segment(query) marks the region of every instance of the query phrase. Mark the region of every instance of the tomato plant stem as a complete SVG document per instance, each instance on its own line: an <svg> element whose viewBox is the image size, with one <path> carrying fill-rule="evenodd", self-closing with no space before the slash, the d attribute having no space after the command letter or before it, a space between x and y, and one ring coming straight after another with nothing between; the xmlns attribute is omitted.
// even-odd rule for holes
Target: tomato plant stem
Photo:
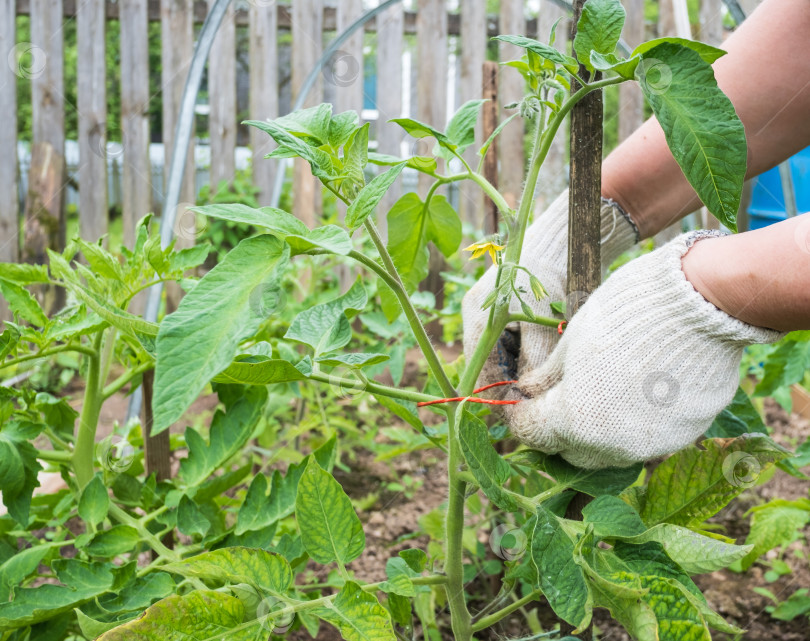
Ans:
<svg viewBox="0 0 810 641"><path fill-rule="evenodd" d="M466 491L466 482L459 476L460 468L464 461L458 436L458 426L461 414L456 412L455 408L449 407L447 416L450 433L448 440L449 449L448 462L449 494L446 521L446 565L447 583L445 587L451 616L451 625L456 641L469 641L472 636L471 616L468 609L464 591L463 568L463 546L462 541L464 525L464 510Z"/></svg>
<svg viewBox="0 0 810 641"><path fill-rule="evenodd" d="M391 387L374 382L334 376L334 375L319 373L312 373L308 379L336 385L344 388L361 389L372 393L415 402L431 402L441 400L437 397L410 390Z"/></svg>
<svg viewBox="0 0 810 641"><path fill-rule="evenodd" d="M386 248L372 220L367 218L364 225L380 255L386 270L395 282L396 286L392 288L405 313L408 322L414 334L416 340L427 361L428 367L440 386L442 393L448 396L456 396L456 391L444 370L436 352L427 334L419 316L409 297L391 257Z"/></svg>
<svg viewBox="0 0 810 641"><path fill-rule="evenodd" d="M83 488L93 477L93 462L95 442L95 434L102 402L101 357L100 353L105 331L103 330L96 334L93 344L93 352L88 357L88 368L86 388L79 423L75 449L73 455L73 466L79 488Z"/></svg>
<svg viewBox="0 0 810 641"><path fill-rule="evenodd" d="M25 362L42 358L62 353L71 351L91 356L96 353L92 348L74 344L68 344L39 351L39 352L0 362L0 369L2 369Z"/></svg>
<svg viewBox="0 0 810 641"><path fill-rule="evenodd" d="M147 362L139 365L128 370L114 381L103 388L102 395L103 401L113 395L138 376L149 370L154 368L154 362Z"/></svg>
<svg viewBox="0 0 810 641"><path fill-rule="evenodd" d="M72 461L73 455L71 452L67 451L45 450L40 450L38 449L36 453L36 458L45 461L57 463L68 463Z"/></svg>
<svg viewBox="0 0 810 641"><path fill-rule="evenodd" d="M509 605L481 619L472 626L472 631L477 632L492 626L513 612L521 608L532 601L542 594L540 591L533 591L521 598L515 601Z"/></svg>
<svg viewBox="0 0 810 641"><path fill-rule="evenodd" d="M110 503L109 512L110 517L137 530L142 539L161 557L167 559L171 562L177 562L182 559L179 553L170 549L163 544L158 537L148 530L142 522L132 517L114 503Z"/></svg>

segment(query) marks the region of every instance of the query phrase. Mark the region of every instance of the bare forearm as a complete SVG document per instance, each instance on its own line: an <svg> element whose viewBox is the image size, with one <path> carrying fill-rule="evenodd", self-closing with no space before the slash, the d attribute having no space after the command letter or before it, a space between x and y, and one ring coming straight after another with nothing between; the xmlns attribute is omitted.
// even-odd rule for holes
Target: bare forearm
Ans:
<svg viewBox="0 0 810 641"><path fill-rule="evenodd" d="M730 98L745 127L748 146L748 177L755 176L769 169L810 143L810 61L804 53L810 40L810 0L766 0L724 44L729 53L713 64L719 86ZM643 237L649 237L696 209L701 204L668 149L661 128L655 119L650 119L612 153L603 163L602 194L619 202L635 221Z"/></svg>
<svg viewBox="0 0 810 641"><path fill-rule="evenodd" d="M731 315L753 325L786 331L810 328L810 214L805 214L756 231L699 241L684 257L682 264L686 277L707 300Z"/></svg>

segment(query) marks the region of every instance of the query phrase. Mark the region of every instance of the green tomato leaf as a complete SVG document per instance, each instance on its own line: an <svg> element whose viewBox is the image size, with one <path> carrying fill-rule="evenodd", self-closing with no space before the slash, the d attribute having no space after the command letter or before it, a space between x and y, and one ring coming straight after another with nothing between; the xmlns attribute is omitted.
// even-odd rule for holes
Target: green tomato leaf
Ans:
<svg viewBox="0 0 810 641"><path fill-rule="evenodd" d="M266 235L243 240L183 298L177 310L162 321L158 335L153 406L154 419L153 434L159 433L179 419L211 379L229 366L241 341L254 334L266 317L265 292L277 290L280 277L280 267L286 265L289 252L281 240Z"/></svg>
<svg viewBox="0 0 810 641"><path fill-rule="evenodd" d="M25 285L35 283L49 283L49 279L47 266L38 264L18 263L0 263L0 279L13 282L19 285Z"/></svg>
<svg viewBox="0 0 810 641"><path fill-rule="evenodd" d="M338 176L334 175L332 159L329 154L316 147L311 146L301 139L288 132L280 125L272 121L265 122L259 121L245 121L243 124L255 127L270 135L285 151L291 152L305 160L310 164L313 175L325 182L335 180Z"/></svg>
<svg viewBox="0 0 810 641"><path fill-rule="evenodd" d="M355 111L348 111L332 116L329 122L328 133L328 143L333 149L337 149L347 143L353 133L359 129L359 114Z"/></svg>
<svg viewBox="0 0 810 641"><path fill-rule="evenodd" d="M401 276L412 291L427 275L429 255L427 243L432 241L447 258L457 251L461 241L461 224L458 216L443 195L434 195L428 208L416 193L411 192L403 195L394 205L388 214L389 234L388 249Z"/></svg>
<svg viewBox="0 0 810 641"><path fill-rule="evenodd" d="M373 152L368 152L368 161L374 164L384 166L393 166L402 162L406 162L406 167L427 173L434 173L437 168L437 163L436 159L428 156L417 156L406 159L401 159L395 156Z"/></svg>
<svg viewBox="0 0 810 641"><path fill-rule="evenodd" d="M305 140L312 139L316 147L329 142L329 132L332 119L333 106L329 103L322 103L309 108L300 109L280 117L272 121L278 126L290 133ZM356 122L358 116L354 113Z"/></svg>
<svg viewBox="0 0 810 641"><path fill-rule="evenodd" d="M602 54L592 50L589 58L591 67L598 71L605 72L611 71L626 79L631 80L635 78L635 71L641 59L641 55L637 55L627 59L618 58L613 54Z"/></svg>
<svg viewBox="0 0 810 641"><path fill-rule="evenodd" d="M86 523L96 526L106 518L110 504L108 491L100 475L96 474L84 488L81 493L78 505L78 514Z"/></svg>
<svg viewBox="0 0 810 641"><path fill-rule="evenodd" d="M708 573L721 569L742 558L753 549L751 545L738 546L701 534L680 526L669 524L660 524L640 534L622 539L626 542L639 544L653 541L661 544L669 557L688 574Z"/></svg>
<svg viewBox="0 0 810 641"><path fill-rule="evenodd" d="M595 536L607 538L638 535L647 530L639 515L632 507L616 496L608 495L603 495L590 502L582 511L583 519L586 524L593 524Z"/></svg>
<svg viewBox="0 0 810 641"><path fill-rule="evenodd" d="M329 225L310 230L296 217L282 210L269 207L253 208L243 204L236 203L232 204L214 204L192 208L192 210L203 215L238 223L242 223L264 228L272 235L287 242L291 247L293 255L301 254L317 246L339 255L347 255L352 249L351 239L345 231L334 225Z"/></svg>
<svg viewBox="0 0 810 641"><path fill-rule="evenodd" d="M481 107L488 100L482 99L466 101L449 120L446 130L446 135L451 142L456 145L455 153L461 154L471 145L475 142L475 128ZM454 156L447 149L441 147L434 149L434 153L448 160Z"/></svg>
<svg viewBox="0 0 810 641"><path fill-rule="evenodd" d="M509 43L532 52L544 59L563 66L571 73L576 73L579 68L577 60L562 53L553 47L526 37L517 35L499 35L492 39Z"/></svg>
<svg viewBox="0 0 810 641"><path fill-rule="evenodd" d="M324 564L337 560L345 564L357 558L362 552L365 546L365 537L361 523L353 508L350 500L336 480L313 460L308 463L299 482L295 505L296 518L305 549L316 562Z"/></svg>
<svg viewBox="0 0 810 641"><path fill-rule="evenodd" d="M742 569L746 570L763 554L773 549L790 543L798 537L800 532L810 521L810 501L803 499L796 501L789 501L777 499L762 505L752 508L751 527L745 543L753 546L742 561Z"/></svg>
<svg viewBox="0 0 810 641"><path fill-rule="evenodd" d="M684 174L710 212L732 231L736 231L736 217L739 206L746 169L747 148L744 128L731 102L718 87L711 67L696 51L677 44L663 43L645 52L635 72L643 93L651 106L664 132L668 145Z"/></svg>
<svg viewBox="0 0 810 641"><path fill-rule="evenodd" d="M27 290L13 282L0 278L0 293L7 303L10 310L15 314L19 315L23 319L36 326L43 327L48 323L47 317L37 301Z"/></svg>
<svg viewBox="0 0 810 641"><path fill-rule="evenodd" d="M699 54L702 60L709 64L711 64L721 57L727 54L725 50L700 42L682 38L672 37L664 37L651 40L637 46L630 54L631 59L636 56L642 56L646 54L656 47L662 44L672 44L687 48Z"/></svg>
<svg viewBox="0 0 810 641"><path fill-rule="evenodd" d="M302 463L290 466L284 477L278 469L273 472L271 479L269 497L267 478L263 475L257 475L251 483L244 501L239 510L235 532L238 536L250 531L258 531L275 523L279 520L293 513L297 494L297 485L309 460L305 459Z"/></svg>
<svg viewBox="0 0 810 641"><path fill-rule="evenodd" d="M290 565L284 557L264 550L244 547L231 547L203 553L176 563L171 563L161 567L167 571L186 577L194 577L222 584L246 583L262 591L277 594L285 594L292 584L293 577Z"/></svg>
<svg viewBox="0 0 810 641"><path fill-rule="evenodd" d="M620 0L589 0L582 6L582 12L578 21L573 46L579 61L593 72L593 67L590 61L591 51L603 54L612 54L619 40L626 17L626 13Z"/></svg>
<svg viewBox="0 0 810 641"><path fill-rule="evenodd" d="M211 527L211 522L205 515L200 507L189 496L184 494L181 498L177 510L177 529L183 534L190 536L198 535L202 537L208 532Z"/></svg>
<svg viewBox="0 0 810 641"><path fill-rule="evenodd" d="M359 585L352 581L348 581L339 592L336 598L325 607L314 609L313 614L335 626L346 641L396 641L389 614L379 603L374 595L363 591Z"/></svg>
<svg viewBox="0 0 810 641"><path fill-rule="evenodd" d="M239 452L252 433L260 417L267 398L267 390L263 387L249 387L240 399L225 412L217 410L211 422L208 444L200 433L192 427L186 428L185 439L188 449L188 456L181 460L179 474L187 487L194 487L209 479L217 469L223 465L232 457Z"/></svg>
<svg viewBox="0 0 810 641"><path fill-rule="evenodd" d="M641 514L643 520L649 525L666 522L687 527L695 527L717 512L741 492L755 483L761 473L773 464L789 456L789 452L772 441L768 436L759 434L747 434L732 440L722 439L709 439L702 442L704 449L700 449L693 445L679 452L662 462L651 475L648 486L645 505Z"/></svg>
<svg viewBox="0 0 810 641"><path fill-rule="evenodd" d="M346 366L352 368L360 369L390 360L390 356L386 354L368 353L347 353L345 354L338 354L321 356L315 359L315 361L324 365L336 367L339 366Z"/></svg>
<svg viewBox="0 0 810 641"><path fill-rule="evenodd" d="M596 497L604 495L617 495L636 481L643 467L641 463L624 468L606 468L598 470L582 469L572 465L559 456L555 455L548 455L535 450L523 450L510 457L511 462L528 466L545 472L555 479L557 483L571 489Z"/></svg>
<svg viewBox="0 0 810 641"><path fill-rule="evenodd" d="M286 333L285 338L306 344L313 348L316 354L332 351L344 346L351 340L351 328L347 320L363 310L368 302L366 292L359 278L345 294L329 302L314 306L301 312L295 317Z"/></svg>
<svg viewBox="0 0 810 641"><path fill-rule="evenodd" d="M362 187L365 183L364 170L368 163L368 139L369 123L366 123L351 134L345 145L343 160L344 168L343 172L354 184Z"/></svg>
<svg viewBox="0 0 810 641"><path fill-rule="evenodd" d="M502 121L491 134L483 146L479 149L478 154L481 158L483 158L494 141L507 125L515 118L519 116L519 113L515 113Z"/></svg>
<svg viewBox="0 0 810 641"><path fill-rule="evenodd" d="M32 435L21 429L15 422L8 421L0 427L0 490L2 494L3 502L11 516L24 527L27 526L32 495L35 488L39 486L38 473L42 468L36 457L36 449L27 441L37 435Z"/></svg>
<svg viewBox="0 0 810 641"><path fill-rule="evenodd" d="M589 597L588 587L582 570L574 560L574 541L569 533L562 527L560 520L540 504L537 508L537 519L531 540L531 558L536 568L541 590L556 614L565 621L577 628L582 628L590 622L592 610Z"/></svg>
<svg viewBox="0 0 810 641"><path fill-rule="evenodd" d="M140 534L133 528L127 525L115 525L110 529L97 533L90 542L85 549L89 555L104 557L112 557L129 552L133 551L141 540Z"/></svg>
<svg viewBox="0 0 810 641"><path fill-rule="evenodd" d="M346 215L346 225L350 230L354 230L361 226L368 216L372 214L375 209L399 175L405 166L403 162L378 175L362 188L353 202L348 208Z"/></svg>
<svg viewBox="0 0 810 641"><path fill-rule="evenodd" d="M490 442L489 433L484 423L465 409L462 414L459 430L459 438L463 454L470 470L484 493L497 507L509 511L517 510L518 506L513 498L503 489L511 476L511 466L499 455Z"/></svg>
<svg viewBox="0 0 810 641"><path fill-rule="evenodd" d="M785 341L780 343L774 351L770 353L765 361L763 377L754 390L753 394L758 397L771 396L780 388L792 385L803 380L806 372L810 367L810 341Z"/></svg>
<svg viewBox="0 0 810 641"><path fill-rule="evenodd" d="M39 545L17 551L9 558L0 565L0 602L8 602L13 589L20 585L31 574L36 571L42 561L52 549L49 545Z"/></svg>
<svg viewBox="0 0 810 641"><path fill-rule="evenodd" d="M247 623L245 609L240 599L221 592L197 590L184 595L173 595L156 603L147 609L142 617L113 629L102 636L98 641L131 641L135 639L147 641L202 641L226 639L230 641L255 641L268 632L264 627L265 621L258 619Z"/></svg>
<svg viewBox="0 0 810 641"><path fill-rule="evenodd" d="M4 359L12 352L19 342L20 337L21 335L19 329L16 327L6 324L6 328L0 335L0 362Z"/></svg>
<svg viewBox="0 0 810 641"><path fill-rule="evenodd" d="M52 564L62 585L44 584L34 588L14 588L13 601L0 603L0 629L7 631L23 627L53 618L93 599L112 589L114 583L113 566L109 564L89 563L73 559L67 560L59 559Z"/></svg>
<svg viewBox="0 0 810 641"><path fill-rule="evenodd" d="M455 150L457 145L441 132L426 124L410 118L396 118L388 121L398 124L401 127L410 135L415 138L419 139L427 137L432 137L436 139L439 144L449 149Z"/></svg>
<svg viewBox="0 0 810 641"><path fill-rule="evenodd" d="M311 363L306 359L296 365L285 360L249 355L244 355L239 357L222 372L213 378L213 382L224 383L230 383L250 385L266 385L276 383L305 380L311 370Z"/></svg>
<svg viewBox="0 0 810 641"><path fill-rule="evenodd" d="M767 434L767 429L758 412L751 402L749 397L742 388L738 388L732 401L715 419L711 426L704 435L707 438L735 438L743 434L757 432Z"/></svg>

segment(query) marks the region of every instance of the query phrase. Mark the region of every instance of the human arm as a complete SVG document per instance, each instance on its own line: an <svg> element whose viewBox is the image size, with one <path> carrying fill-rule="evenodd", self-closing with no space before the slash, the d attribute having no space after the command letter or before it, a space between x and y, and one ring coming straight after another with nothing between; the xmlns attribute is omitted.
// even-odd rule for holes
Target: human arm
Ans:
<svg viewBox="0 0 810 641"><path fill-rule="evenodd" d="M804 214L755 231L704 240L696 244L683 259L683 270L688 280L707 300L730 315L752 325L786 331L810 328L810 214Z"/></svg>
<svg viewBox="0 0 810 641"><path fill-rule="evenodd" d="M723 45L728 52L713 65L719 86L730 99L745 127L748 146L748 177L755 176L773 167L810 143L810 63L803 53L810 38L810 4L805 0L765 0ZM652 117L605 159L602 170L602 195L617 201L629 213L638 227L642 238L650 237L699 207L699 200L669 151L660 124Z"/></svg>

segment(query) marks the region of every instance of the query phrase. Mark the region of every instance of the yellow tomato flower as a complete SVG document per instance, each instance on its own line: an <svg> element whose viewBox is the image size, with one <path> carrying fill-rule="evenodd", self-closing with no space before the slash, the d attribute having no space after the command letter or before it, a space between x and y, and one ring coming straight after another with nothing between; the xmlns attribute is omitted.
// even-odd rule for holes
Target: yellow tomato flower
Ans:
<svg viewBox="0 0 810 641"><path fill-rule="evenodd" d="M473 260L476 259L488 253L493 263L497 263L497 253L503 250L506 246L499 245L492 241L479 241L463 249L462 251L469 251L473 253L469 260Z"/></svg>

